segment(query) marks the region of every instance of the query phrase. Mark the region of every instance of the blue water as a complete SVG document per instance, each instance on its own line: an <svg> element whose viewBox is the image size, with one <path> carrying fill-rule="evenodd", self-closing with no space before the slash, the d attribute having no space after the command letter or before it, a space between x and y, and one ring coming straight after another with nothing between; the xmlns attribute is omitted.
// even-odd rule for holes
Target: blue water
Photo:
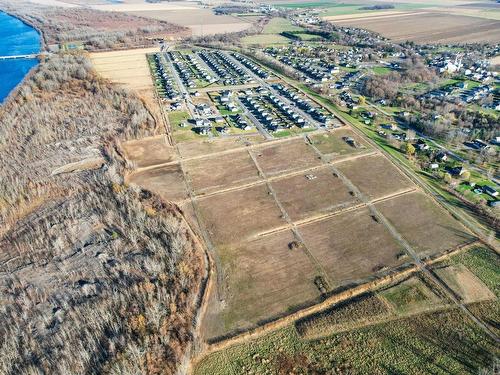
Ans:
<svg viewBox="0 0 500 375"><path fill-rule="evenodd" d="M34 54L39 52L41 48L40 36L37 31L16 18L0 11L0 56L10 56L17 55ZM0 104L10 92L19 84L32 67L38 64L38 59L11 59L7 60L0 60Z"/></svg>

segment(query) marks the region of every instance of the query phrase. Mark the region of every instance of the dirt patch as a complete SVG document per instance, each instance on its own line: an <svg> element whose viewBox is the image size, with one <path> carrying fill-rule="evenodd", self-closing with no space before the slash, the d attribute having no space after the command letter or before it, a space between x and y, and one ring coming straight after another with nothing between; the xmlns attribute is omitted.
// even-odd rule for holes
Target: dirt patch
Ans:
<svg viewBox="0 0 500 375"><path fill-rule="evenodd" d="M207 316L205 329L207 338L212 338L223 335L236 330L248 328L256 325L261 321L289 313L308 301L313 301L319 298L319 292L314 283L316 272L314 266L301 248L290 250L289 244L295 240L290 230L241 244L233 247L221 246L217 251L222 263L222 270L224 283L223 302L219 302L218 308L211 309L212 315Z"/></svg>
<svg viewBox="0 0 500 375"><path fill-rule="evenodd" d="M360 202L350 194L348 189L342 182L340 178L334 177L333 173L330 168L326 168L311 171L277 180L271 182L276 193L277 197L286 210L290 217L293 221L304 219L313 215L319 215L337 211L351 206Z"/></svg>
<svg viewBox="0 0 500 375"><path fill-rule="evenodd" d="M368 209L363 208L299 227L299 232L303 235L305 242L313 256L319 261L333 282L332 289L352 283L357 283L380 272L404 264L404 258L398 256L402 253L402 248L392 237L386 228L372 218Z"/></svg>
<svg viewBox="0 0 500 375"><path fill-rule="evenodd" d="M402 175L396 167L382 156L378 155L371 155L339 163L336 166L355 186L359 188L362 193L366 195L371 199L375 199L383 197L393 193L406 190L414 186L406 177Z"/></svg>
<svg viewBox="0 0 500 375"><path fill-rule="evenodd" d="M381 212L392 224L396 229L410 244L420 256L431 256L453 248L460 245L473 241L474 237L467 232L464 227L423 193L410 193L379 203L376 205Z"/></svg>
<svg viewBox="0 0 500 375"><path fill-rule="evenodd" d="M260 167L267 176L271 176L280 174L284 172L291 172L322 164L320 160L312 148L301 139L299 140L293 140L288 142L284 142L266 147L261 148L252 151Z"/></svg>
<svg viewBox="0 0 500 375"><path fill-rule="evenodd" d="M258 171L247 150L243 150L237 152L192 160L185 163L186 174L190 181L192 187L198 195L252 182L259 179Z"/></svg>
<svg viewBox="0 0 500 375"><path fill-rule="evenodd" d="M130 184L135 184L158 194L164 199L168 201L179 201L187 198L188 196L185 186L183 175L181 170L179 164L175 164L166 166L132 173L127 177L126 182Z"/></svg>
<svg viewBox="0 0 500 375"><path fill-rule="evenodd" d="M233 191L204 198L200 198L198 202L205 224L213 242L218 245L239 242L245 238L271 228L281 226L286 223L281 216L281 213L269 191L266 185L257 185L249 188Z"/></svg>
<svg viewBox="0 0 500 375"><path fill-rule="evenodd" d="M161 136L123 142L122 147L125 153L127 160L132 163L135 167L139 168L151 166L172 161L177 157L174 148L167 143L166 136Z"/></svg>
<svg viewBox="0 0 500 375"><path fill-rule="evenodd" d="M488 288L484 283L467 268L463 265L455 265L442 268L439 268L434 271L461 299L465 303L476 302L495 299L495 295Z"/></svg>

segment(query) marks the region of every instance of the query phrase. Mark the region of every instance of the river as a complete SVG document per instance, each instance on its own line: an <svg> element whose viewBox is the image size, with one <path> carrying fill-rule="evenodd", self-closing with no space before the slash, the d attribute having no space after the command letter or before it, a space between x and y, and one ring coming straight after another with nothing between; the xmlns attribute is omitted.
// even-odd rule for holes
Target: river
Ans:
<svg viewBox="0 0 500 375"><path fill-rule="evenodd" d="M41 39L38 32L18 19L0 11L0 56L8 56L32 54L40 52L41 46ZM23 79L30 69L38 64L38 59L9 59L5 60L0 60L0 104L9 94Z"/></svg>

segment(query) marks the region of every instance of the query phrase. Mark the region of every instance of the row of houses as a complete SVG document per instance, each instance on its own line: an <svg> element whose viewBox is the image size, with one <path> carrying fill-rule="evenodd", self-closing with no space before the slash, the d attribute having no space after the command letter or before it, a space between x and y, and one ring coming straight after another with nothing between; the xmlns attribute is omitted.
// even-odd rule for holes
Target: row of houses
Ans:
<svg viewBox="0 0 500 375"><path fill-rule="evenodd" d="M317 121L324 126L329 126L332 122L331 116L326 116L322 110L312 105L310 101L304 99L299 93L288 88L280 84L274 84L273 87L275 89L281 94L286 97L291 101L299 108L303 111L309 114L313 119Z"/></svg>
<svg viewBox="0 0 500 375"><path fill-rule="evenodd" d="M268 79L269 77L269 73L262 69L257 65L245 57L241 55L236 53L232 53L232 56L236 58L239 61L246 67L252 71L252 72L258 76L263 79Z"/></svg>
<svg viewBox="0 0 500 375"><path fill-rule="evenodd" d="M155 54L153 57L154 67L155 72L154 75L155 79L155 83L160 86L158 89L160 96L165 99L172 100L178 100L180 96L179 93L174 86L173 80L169 73L169 70L164 67L163 63L159 54Z"/></svg>

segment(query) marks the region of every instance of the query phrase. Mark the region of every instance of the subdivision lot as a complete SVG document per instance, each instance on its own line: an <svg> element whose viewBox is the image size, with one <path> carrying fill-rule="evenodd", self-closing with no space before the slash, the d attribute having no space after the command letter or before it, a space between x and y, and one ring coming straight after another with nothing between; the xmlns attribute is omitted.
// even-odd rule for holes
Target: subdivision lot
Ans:
<svg viewBox="0 0 500 375"><path fill-rule="evenodd" d="M402 265L405 261L402 248L393 238L385 227L373 219L368 209L364 208L334 216L325 220L304 225L299 227L299 231L302 235L306 245L314 257L319 261L333 283L332 289L352 283L357 283L371 276L388 269Z"/></svg>
<svg viewBox="0 0 500 375"><path fill-rule="evenodd" d="M352 160L348 160L335 165L345 175L360 191L371 199L376 199L414 187L411 181L401 174L395 166L382 156L378 155L370 155Z"/></svg>
<svg viewBox="0 0 500 375"><path fill-rule="evenodd" d="M166 166L160 167L143 171L135 172L128 176L127 183L135 184L159 194L164 199L170 201L179 201L187 198L188 196L185 186L183 174L179 164L174 164Z"/></svg>
<svg viewBox="0 0 500 375"><path fill-rule="evenodd" d="M197 157L240 147L243 147L262 142L265 139L259 135L244 135L236 137L219 138L215 140L209 139L198 141L182 142L177 145L180 155L183 158Z"/></svg>
<svg viewBox="0 0 500 375"><path fill-rule="evenodd" d="M385 201L375 204L380 211L391 223L396 229L409 243L420 256L431 256L467 243L473 241L474 237L467 232L463 226L429 198L422 193L417 192L407 194Z"/></svg>
<svg viewBox="0 0 500 375"><path fill-rule="evenodd" d="M228 188L232 186L245 184L255 181L259 179L258 171L254 163L247 150L243 150L235 152L198 159L194 159L185 163L186 174L190 181L192 187L197 194L201 194L217 190Z"/></svg>
<svg viewBox="0 0 500 375"><path fill-rule="evenodd" d="M348 155L363 152L370 148L362 139L351 130L347 128L343 129L337 129L333 131L325 133L315 134L309 137L314 145L322 154L335 156L336 155ZM354 143L348 143L349 138L350 139L354 140Z"/></svg>
<svg viewBox="0 0 500 375"><path fill-rule="evenodd" d="M278 227L286 224L277 206L266 185L257 185L248 188L200 198L198 202L205 226L215 245L228 244L241 241L245 238L274 227Z"/></svg>
<svg viewBox="0 0 500 375"><path fill-rule="evenodd" d="M165 135L159 136L124 142L122 144L127 160L131 162L136 167L140 168L173 161L177 156L174 148L168 144Z"/></svg>
<svg viewBox="0 0 500 375"><path fill-rule="evenodd" d="M283 142L265 147L260 148L252 151L259 165L267 177L268 176L277 175L286 172L290 172L322 164L319 158L311 147L305 143L303 139L295 139L287 142Z"/></svg>
<svg viewBox="0 0 500 375"><path fill-rule="evenodd" d="M217 252L223 263L224 295L224 306L207 318L206 330L207 338L212 338L223 335L236 330L248 328L255 325L260 321L283 315L319 298L320 294L314 283L314 279L317 274L315 268L304 251L299 247L291 250L288 245L296 240L291 231L284 231L278 233L234 246L222 246L217 248Z"/></svg>
<svg viewBox="0 0 500 375"><path fill-rule="evenodd" d="M348 189L342 182L340 178L334 176L330 168L327 167L272 181L272 185L276 193L277 197L293 221L301 220L307 217L329 213L344 209L360 202L351 194Z"/></svg>

